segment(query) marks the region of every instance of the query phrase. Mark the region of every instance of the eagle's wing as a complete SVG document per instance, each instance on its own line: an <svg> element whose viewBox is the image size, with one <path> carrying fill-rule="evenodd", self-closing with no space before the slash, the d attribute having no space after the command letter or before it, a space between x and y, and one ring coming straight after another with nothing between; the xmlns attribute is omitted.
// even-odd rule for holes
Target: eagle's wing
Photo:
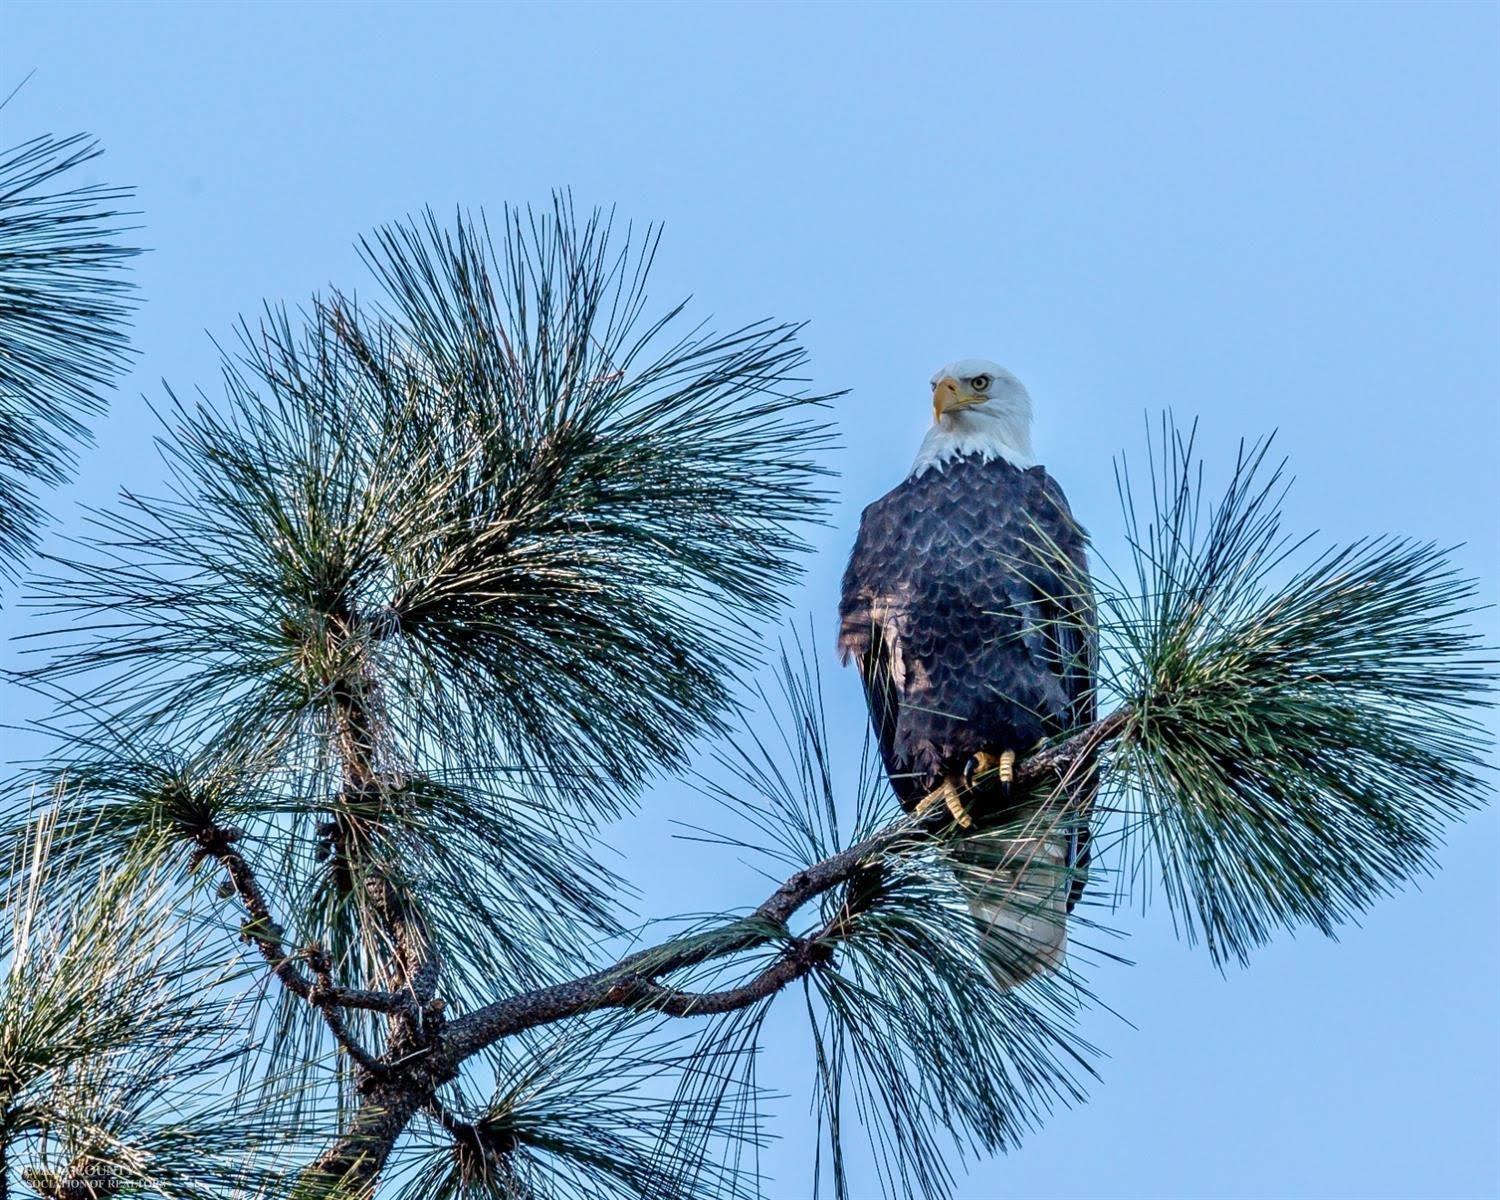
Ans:
<svg viewBox="0 0 1500 1200"><path fill-rule="evenodd" d="M842 662L854 661L860 676L871 721L888 777L902 804L911 809L922 797L927 783L902 762L895 747L905 665L902 659L902 594L905 581L889 569L912 552L898 517L879 501L864 510L855 546L843 579L838 646Z"/></svg>
<svg viewBox="0 0 1500 1200"><path fill-rule="evenodd" d="M1096 638L1084 532L1073 519L1061 490L1040 468L1024 471L999 463L906 483L865 510L842 587L839 642L842 658L856 662L888 778L908 810L965 754L989 747L1023 749L1040 736L1055 735L1093 720ZM1002 988L1059 963L1064 952L1066 917L1082 892L1088 857L1087 818L1094 786L1091 768L1069 790L1077 817L1058 829L1052 816L1036 814L1047 826L1027 835L1008 817L1003 828L963 839L952 847L953 863L979 926L982 953Z"/></svg>
<svg viewBox="0 0 1500 1200"><path fill-rule="evenodd" d="M1088 570L1087 535L1072 516L1066 497L1053 479L1042 474L1042 498L1035 518L1043 545L1039 548L1037 600L1047 658L1060 678L1068 701L1068 729L1076 730L1093 723L1097 715L1096 679L1098 651L1096 608ZM1070 913L1083 893L1089 861L1089 820L1097 787L1097 766L1091 761L1079 765L1076 785L1070 788L1070 802L1078 818L1066 862L1075 873L1067 906Z"/></svg>
<svg viewBox="0 0 1500 1200"><path fill-rule="evenodd" d="M1049 558L1046 585L1038 590L1038 603L1048 636L1052 667L1061 678L1069 701L1069 727L1076 729L1095 721L1097 713L1095 678L1097 667L1097 631L1096 610L1087 563L1087 534L1073 518L1062 489L1048 476L1042 477L1044 502L1037 523L1051 546L1043 549Z"/></svg>

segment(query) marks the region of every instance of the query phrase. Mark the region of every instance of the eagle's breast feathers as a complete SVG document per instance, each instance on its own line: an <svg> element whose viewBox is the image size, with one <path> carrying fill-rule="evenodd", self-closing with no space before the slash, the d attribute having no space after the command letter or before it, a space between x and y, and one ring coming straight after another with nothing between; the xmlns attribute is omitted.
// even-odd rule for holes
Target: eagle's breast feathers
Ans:
<svg viewBox="0 0 1500 1200"><path fill-rule="evenodd" d="M1086 580L1085 535L1073 520L1061 491L1040 466L1022 470L1003 459L957 458L943 469L915 474L866 509L843 584L839 642L842 657L856 661L872 703L872 715L896 792L910 803L938 778L981 750L1028 749L1040 739L1091 719L1092 604L1082 585Z"/></svg>

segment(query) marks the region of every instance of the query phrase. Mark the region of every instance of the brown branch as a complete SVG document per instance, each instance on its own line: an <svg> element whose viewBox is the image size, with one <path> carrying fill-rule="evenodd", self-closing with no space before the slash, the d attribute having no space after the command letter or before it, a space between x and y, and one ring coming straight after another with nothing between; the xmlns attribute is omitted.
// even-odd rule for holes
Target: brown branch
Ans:
<svg viewBox="0 0 1500 1200"><path fill-rule="evenodd" d="M315 984L308 998L314 1004L386 1013L411 1015L414 1011L414 1001L410 994L403 992L390 992L382 990L353 988L337 985L320 983Z"/></svg>
<svg viewBox="0 0 1500 1200"><path fill-rule="evenodd" d="M196 833L199 848L194 857L211 857L226 869L230 892L239 899L248 917L241 927L241 935L257 947L275 975L291 992L304 999L309 998L313 986L283 947L281 927L274 921L269 905L248 862L233 846L243 836L240 830L211 824Z"/></svg>
<svg viewBox="0 0 1500 1200"><path fill-rule="evenodd" d="M307 979L284 948L281 928L274 920L268 903L248 861L233 847L241 835L239 830L211 825L198 833L199 852L217 861L225 868L231 890L248 914L240 933L257 947L275 975L287 989L316 1008L338 1044L366 1071L383 1070L377 1059L364 1048L347 1028L339 1009L343 1006L398 1011L398 1002L405 1004L407 997L338 987L333 984L330 967L318 949L308 954L318 979L315 983Z"/></svg>
<svg viewBox="0 0 1500 1200"><path fill-rule="evenodd" d="M405 1007L389 1010L387 1055L362 1079L361 1103L337 1138L302 1175L299 1194L370 1195L395 1142L415 1114L435 1100L437 1087L457 1073L440 1050L445 1030L440 1001L434 1001L441 968L422 920L390 881L375 872L359 880L371 913L389 937L392 953L385 969L387 992L405 997ZM336 746L343 772L343 798L356 802L349 807L357 812L364 797L384 798L384 785L377 770L378 728L366 694L342 684L333 689L337 726ZM355 825L348 811L333 813L333 867L347 888L355 884L350 842Z"/></svg>
<svg viewBox="0 0 1500 1200"><path fill-rule="evenodd" d="M368 1052L347 1027L342 1013L331 998L339 989L333 984L332 963L325 949L314 944L304 952L315 974L316 983L308 998L319 1010L332 1035L353 1061L371 1075L381 1075L387 1071L387 1066Z"/></svg>
<svg viewBox="0 0 1500 1200"><path fill-rule="evenodd" d="M505 998L451 1022L447 1048L456 1064L500 1039L525 1030L602 1008L625 1007L642 998L641 982L748 950L788 936L786 922L807 903L849 879L874 862L945 827L951 818L940 803L920 817L897 820L868 838L791 876L749 916L704 934L689 936L628 956L609 968L574 980ZM1123 709L1016 764L1015 787L1030 788L1064 777L1075 764L1087 760L1123 729L1130 716ZM754 1003L762 994L753 984L711 995L716 1008L682 1006L691 1012L724 1011ZM774 977L784 986L800 976L786 967ZM710 1003L710 996L696 998L702 1003Z"/></svg>
<svg viewBox="0 0 1500 1200"><path fill-rule="evenodd" d="M429 1103L432 1094L403 1076L377 1081L365 1093L347 1128L313 1165L304 1171L295 1192L300 1196L334 1195L351 1197L370 1196L395 1142L414 1116Z"/></svg>
<svg viewBox="0 0 1500 1200"><path fill-rule="evenodd" d="M372 1189L396 1141L417 1112L434 1104L438 1087L456 1077L462 1062L503 1038L536 1027L604 1009L635 1007L679 1018L736 1011L768 999L833 957L837 943L849 935L856 912L846 908L809 938L791 938L786 922L803 906L884 859L943 830L952 819L940 803L919 817L903 817L866 839L789 877L751 914L704 934L687 936L627 956L608 968L571 981L504 998L435 1030L428 1053L416 1055L411 1063L390 1063L385 1075L373 1078L350 1125L308 1171L303 1182L316 1187L340 1183L357 1194ZM1108 741L1120 734L1131 717L1123 709L1016 764L1015 787L1028 790L1047 783L1056 791ZM777 958L748 982L718 992L696 993L660 984L659 977L779 941L786 945Z"/></svg>
<svg viewBox="0 0 1500 1200"><path fill-rule="evenodd" d="M598 1007L630 1007L676 1017L721 1014L748 1007L770 997L810 972L814 967L832 959L835 941L847 934L847 929L837 934L826 933L810 939L799 939L772 963L750 980L735 987L707 993L697 993L665 986L648 977L635 976L617 985Z"/></svg>
<svg viewBox="0 0 1500 1200"><path fill-rule="evenodd" d="M333 689L337 728L336 744L344 775L343 798L353 801L348 810L334 812L335 869L346 872L348 886L355 882L355 873L349 860L354 822L350 814L363 808L371 796L383 802L386 784L377 768L380 740L378 706L366 692L374 687L373 681L361 680L358 689L342 683ZM414 1001L414 1014L435 997L441 967L421 914L410 905L400 889L378 872L365 871L359 879L371 911L390 939L391 953L385 984L390 992L409 992ZM379 802L372 822L378 824Z"/></svg>

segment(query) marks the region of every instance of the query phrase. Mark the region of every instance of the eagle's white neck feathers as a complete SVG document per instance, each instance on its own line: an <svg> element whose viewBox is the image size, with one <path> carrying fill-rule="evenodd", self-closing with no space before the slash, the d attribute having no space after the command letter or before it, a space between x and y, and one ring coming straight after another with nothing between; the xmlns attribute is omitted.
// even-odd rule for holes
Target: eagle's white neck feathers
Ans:
<svg viewBox="0 0 1500 1200"><path fill-rule="evenodd" d="M957 457L976 455L983 461L1000 458L1023 470L1035 466L1031 438L1032 402L1024 386L1008 371L984 360L962 360L944 367L934 377L935 382L945 376L966 377L983 373L992 378L987 401L947 412L936 419L920 446L910 475L918 476L932 469L943 469Z"/></svg>

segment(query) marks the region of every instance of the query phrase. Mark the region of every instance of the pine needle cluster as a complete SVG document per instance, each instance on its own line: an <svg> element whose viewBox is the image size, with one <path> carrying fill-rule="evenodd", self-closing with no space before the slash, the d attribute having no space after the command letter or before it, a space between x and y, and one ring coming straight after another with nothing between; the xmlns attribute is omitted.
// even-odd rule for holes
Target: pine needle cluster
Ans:
<svg viewBox="0 0 1500 1200"><path fill-rule="evenodd" d="M1175 919L1189 940L1202 939L1216 962L1241 961L1278 931L1309 925L1329 936L1383 895L1436 865L1433 854L1446 827L1484 803L1487 736L1477 717L1490 701L1495 664L1468 623L1475 608L1473 583L1457 575L1438 546L1382 536L1319 552L1284 532L1278 504L1286 486L1285 465L1271 461L1268 440L1244 447L1217 502L1207 499L1192 436L1167 424L1154 444L1149 511L1142 511L1121 473L1131 559L1104 607L1115 685L1131 715L1107 774L1112 802L1142 836L1135 845L1153 860Z"/></svg>
<svg viewBox="0 0 1500 1200"><path fill-rule="evenodd" d="M138 251L121 241L126 215L118 206L130 200L130 189L75 182L81 168L102 152L85 134L66 137L40 136L0 151L0 580L15 580L22 558L33 550L45 515L37 503L36 488L59 485L72 474L75 444L88 439L87 420L103 413L109 388L124 374L129 362L127 327L135 302L123 268Z"/></svg>

